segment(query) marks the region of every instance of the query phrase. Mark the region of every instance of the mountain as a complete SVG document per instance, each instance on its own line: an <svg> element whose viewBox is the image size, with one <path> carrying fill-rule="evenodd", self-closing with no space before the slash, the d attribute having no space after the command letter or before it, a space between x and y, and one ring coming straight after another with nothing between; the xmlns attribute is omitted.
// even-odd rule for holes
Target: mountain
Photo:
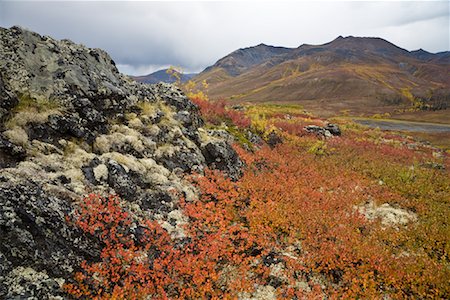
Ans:
<svg viewBox="0 0 450 300"><path fill-rule="evenodd" d="M167 69L163 69L144 76L133 76L132 78L137 81L142 83L153 84L161 82L169 83L173 83L177 81L177 80L174 76L167 73ZM181 82L185 82L191 79L198 74L196 73L188 73L186 74L175 71L176 72L179 77L180 75Z"/></svg>
<svg viewBox="0 0 450 300"><path fill-rule="evenodd" d="M450 64L450 52L443 52L435 54L420 50L410 52L380 38L356 37L341 37L322 45L312 45L304 44L296 48L286 48L263 45L237 50L222 58L195 77L193 81L200 82L207 79L209 86L209 95L213 98L223 98L239 102L280 102L299 103L319 114L326 113L334 114L342 110L350 110L357 113L368 112L389 112L400 107L408 107L418 99L433 101L429 96L435 93L441 95L450 95L450 77L448 76ZM450 97L446 96L445 104L440 101L439 108L450 106ZM423 105L429 107L435 104L430 102Z"/></svg>
<svg viewBox="0 0 450 300"><path fill-rule="evenodd" d="M57 40L17 27L0 28L0 299L72 299L62 289L63 283L73 282L73 272L80 269L80 262L97 260L104 245L100 238L84 233L68 220L80 207L90 192L106 196L114 193L122 198L121 206L130 208L130 219L143 214L162 223L175 240L181 236L182 220L176 193L184 194L189 202L197 190L180 176L184 172L201 172L208 167L225 171L233 179L240 174L241 161L231 146L212 131L201 128L204 123L197 107L174 85L162 83L151 85L141 84L118 72L114 62L105 51L78 45L68 40ZM134 231L125 233L129 237L143 233L135 226Z"/></svg>
<svg viewBox="0 0 450 300"><path fill-rule="evenodd" d="M276 47L270 46L263 44L261 44L256 46L237 50L226 56L218 61L214 66L206 68L205 73L215 68L221 68L225 70L229 75L233 76L237 76L241 74L250 68L275 57L281 55L289 53L292 49L281 47Z"/></svg>

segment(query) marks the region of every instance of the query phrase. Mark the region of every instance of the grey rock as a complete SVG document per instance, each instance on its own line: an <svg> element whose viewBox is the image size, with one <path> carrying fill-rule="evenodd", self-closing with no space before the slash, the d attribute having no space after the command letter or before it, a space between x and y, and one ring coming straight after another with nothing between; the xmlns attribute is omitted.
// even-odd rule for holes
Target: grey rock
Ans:
<svg viewBox="0 0 450 300"><path fill-rule="evenodd" d="M184 111L180 111L173 117L177 120L184 126L187 127L192 125L193 121L191 118L190 114L188 111L182 110Z"/></svg>
<svg viewBox="0 0 450 300"><path fill-rule="evenodd" d="M10 110L18 104L18 100L16 96L8 90L2 78L1 72L0 74L0 127L1 129L1 124L8 114Z"/></svg>
<svg viewBox="0 0 450 300"><path fill-rule="evenodd" d="M16 94L31 94L62 103L72 107L74 99L86 98L90 100L98 111L100 109L108 113L123 111L136 102L138 98L142 99L155 100L155 93L154 88L144 86L119 73L115 64L107 53L99 49L90 49L84 46L75 44L68 40L58 41L18 27L13 27L9 29L0 28L0 71L4 81L8 83L11 91Z"/></svg>
<svg viewBox="0 0 450 300"><path fill-rule="evenodd" d="M167 191L175 190L194 198L194 188L181 178L184 172L201 172L207 166L225 171L235 180L240 175L242 163L234 150L222 137L215 137L208 142L208 135L204 130L205 142L199 138L199 129L204 123L198 108L176 87L170 84L142 85L119 73L114 63L106 52L75 44L67 39L59 41L18 27L8 29L0 28L0 299L58 299L62 294L61 283L73 277L73 272L79 269L81 261L98 259L101 247L99 240L82 232L66 221L66 216L72 213L78 201L89 192L118 194L126 202L133 201L133 213L150 217L158 215L164 222L177 207L177 198ZM34 114L20 114L14 109L24 94L28 101L48 100L57 104L57 108L45 111L34 119ZM23 117L9 133L15 132L24 145L18 146L7 139L3 122L5 117ZM151 104L149 110L145 112L140 104Z"/></svg>
<svg viewBox="0 0 450 300"><path fill-rule="evenodd" d="M336 136L340 136L341 135L341 131L338 125L330 123L328 123L324 128L329 131L332 135Z"/></svg>
<svg viewBox="0 0 450 300"><path fill-rule="evenodd" d="M338 125L329 123L324 127L319 126L315 125L309 125L305 127L304 126L304 130L310 133L314 133L319 136L321 136L327 138L334 136L339 136L341 135L341 131Z"/></svg>
<svg viewBox="0 0 450 300"><path fill-rule="evenodd" d="M168 169L172 171L178 168L186 172L196 171L198 170L198 166L203 165L205 161L201 155L201 154L197 152L190 149L185 149L181 151L178 151L174 154L170 156L168 155L163 156L159 161Z"/></svg>
<svg viewBox="0 0 450 300"><path fill-rule="evenodd" d="M140 199L139 200L141 204L141 205L144 209L148 209L159 213L168 213L171 209L172 204L173 200L171 196L167 193L160 191L153 191L151 192L147 192L141 195Z"/></svg>
<svg viewBox="0 0 450 300"><path fill-rule="evenodd" d="M215 137L228 142L231 143L233 143L235 139L234 136L233 136L225 130L221 129L211 129L207 130L208 135Z"/></svg>
<svg viewBox="0 0 450 300"><path fill-rule="evenodd" d="M99 245L85 239L78 231L74 231L66 221L65 217L72 209L68 196L49 195L41 185L29 179L24 179L17 183L17 178L1 177L0 184L0 258L1 266L0 299L29 296L34 296L38 298L46 298L45 291L53 291L50 293L62 294L59 285L54 286L54 278L67 278L82 260L98 255ZM24 272L15 272L21 266L39 271L45 270L46 276L45 283L38 281L25 283L28 281L20 279ZM12 288L11 283L22 285L22 289L15 292Z"/></svg>
<svg viewBox="0 0 450 300"><path fill-rule="evenodd" d="M101 164L101 161L96 157L87 165L82 167L82 170L83 174L88 182L95 185L99 184L99 183L96 178L94 172L94 168Z"/></svg>
<svg viewBox="0 0 450 300"><path fill-rule="evenodd" d="M243 164L239 157L233 148L227 143L223 141L211 141L204 146L202 151L207 163L209 167L223 171L231 178L235 180L239 178L242 174L241 168Z"/></svg>
<svg viewBox="0 0 450 300"><path fill-rule="evenodd" d="M166 83L161 82L155 85L156 92L160 95L167 95L162 98L166 103L177 108L178 111L187 111L191 113L195 113L199 111L198 107L186 97L182 91L174 85ZM201 119L195 120L193 119L193 122L197 122L200 124L204 123Z"/></svg>
<svg viewBox="0 0 450 300"><path fill-rule="evenodd" d="M274 147L279 144L283 142L282 138L274 131L273 131L267 136L266 141L269 146L273 148Z"/></svg>
<svg viewBox="0 0 450 300"><path fill-rule="evenodd" d="M330 132L324 128L316 125L309 125L305 127L304 126L305 131L316 134L317 136L326 137L330 137L332 136Z"/></svg>
<svg viewBox="0 0 450 300"><path fill-rule="evenodd" d="M254 145L260 146L264 144L264 140L258 135L250 131L247 131L247 139Z"/></svg>
<svg viewBox="0 0 450 300"><path fill-rule="evenodd" d="M105 116L93 107L92 103L86 98L79 99L75 99L73 102L74 107L83 121L85 121L85 126L90 127L88 128L93 128L102 133L106 132L105 128L106 120Z"/></svg>
<svg viewBox="0 0 450 300"><path fill-rule="evenodd" d="M49 117L51 117L49 121L43 124L35 123L28 123L26 130L30 139L33 140L37 140L55 145L58 145L60 139L65 138L69 139L72 138L81 138L85 140L91 145L94 140L96 135L88 129L82 126L79 122L80 120L75 118L72 116L67 117L54 115Z"/></svg>
<svg viewBox="0 0 450 300"><path fill-rule="evenodd" d="M10 142L0 133L0 168L11 167L15 166L18 162L23 161L26 157L26 152L23 148L23 147L16 145Z"/></svg>
<svg viewBox="0 0 450 300"><path fill-rule="evenodd" d="M108 183L119 195L125 199L129 200L133 199L136 194L136 187L134 183L124 168L120 164L113 160L110 160L107 166L108 168Z"/></svg>

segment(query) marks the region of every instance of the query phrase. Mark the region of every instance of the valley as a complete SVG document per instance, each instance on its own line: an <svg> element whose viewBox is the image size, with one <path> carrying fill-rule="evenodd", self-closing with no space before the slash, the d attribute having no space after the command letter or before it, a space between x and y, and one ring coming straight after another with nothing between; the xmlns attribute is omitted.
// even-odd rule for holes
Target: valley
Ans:
<svg viewBox="0 0 450 300"><path fill-rule="evenodd" d="M299 104L316 115L324 117L330 117L344 114L369 117L375 114L389 114L401 118L404 113L415 111L414 121L423 117L423 121L450 123L450 115L447 110L450 105L450 80L448 76L450 65L450 52L432 54L423 50L407 51L381 38L351 37L341 37L322 45L302 45L297 48L285 48L262 45L240 49L226 56L207 68L192 80L198 84L204 80L208 82L208 95L213 99L224 99L233 103L262 103ZM426 111L441 115L437 121L426 117L433 114Z"/></svg>

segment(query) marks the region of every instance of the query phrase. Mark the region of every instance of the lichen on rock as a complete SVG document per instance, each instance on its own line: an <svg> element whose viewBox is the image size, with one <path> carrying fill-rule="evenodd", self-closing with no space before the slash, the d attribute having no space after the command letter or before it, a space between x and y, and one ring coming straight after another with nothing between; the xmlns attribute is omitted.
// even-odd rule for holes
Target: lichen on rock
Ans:
<svg viewBox="0 0 450 300"><path fill-rule="evenodd" d="M70 276L83 260L98 257L101 246L98 241L84 235L65 220L83 196L91 192L120 195L130 213L159 221L175 239L185 237L183 226L187 221L177 203L180 194L189 202L195 197L196 189L183 178L184 173L201 172L207 167L218 168L234 178L240 175L241 162L232 147L220 137L213 137L202 127L204 123L197 107L176 86L169 84L143 85L120 73L107 53L99 49L91 49L67 40L60 41L18 27L0 28L0 277L0 298L17 298L56 299L62 295L61 282Z"/></svg>

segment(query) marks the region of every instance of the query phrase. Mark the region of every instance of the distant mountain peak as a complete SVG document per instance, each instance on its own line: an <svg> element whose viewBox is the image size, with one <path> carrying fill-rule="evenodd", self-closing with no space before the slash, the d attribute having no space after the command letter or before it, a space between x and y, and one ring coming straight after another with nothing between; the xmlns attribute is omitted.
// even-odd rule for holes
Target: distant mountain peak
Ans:
<svg viewBox="0 0 450 300"><path fill-rule="evenodd" d="M147 75L141 76L132 76L133 79L139 82L151 84L162 82L170 83L174 83L178 80L173 76L168 73L167 72L168 69L163 69L154 72ZM181 82L186 82L198 74L195 73L184 73L177 71L179 70L174 70L175 73L179 74Z"/></svg>
<svg viewBox="0 0 450 300"><path fill-rule="evenodd" d="M420 48L417 50L411 51L411 53L419 53L424 54L422 53L433 54L421 48Z"/></svg>
<svg viewBox="0 0 450 300"><path fill-rule="evenodd" d="M237 76L241 74L251 67L259 64L276 56L282 55L290 52L293 49L283 47L267 45L263 43L257 45L239 49L231 53L217 61L213 66L207 68L204 72L205 72L213 68L221 68L225 70L229 75L233 76Z"/></svg>

